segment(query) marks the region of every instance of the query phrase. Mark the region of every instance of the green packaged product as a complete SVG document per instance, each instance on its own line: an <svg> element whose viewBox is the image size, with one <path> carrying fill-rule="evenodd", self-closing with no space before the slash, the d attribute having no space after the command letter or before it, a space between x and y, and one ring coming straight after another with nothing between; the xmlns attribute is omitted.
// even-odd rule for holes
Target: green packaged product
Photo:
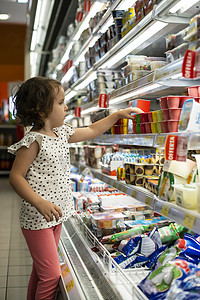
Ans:
<svg viewBox="0 0 200 300"><path fill-rule="evenodd" d="M186 228L180 225L175 223L172 223L168 226L166 226L158 229L161 238L162 244L169 243L176 240L180 238L180 234L181 235L186 232Z"/></svg>
<svg viewBox="0 0 200 300"><path fill-rule="evenodd" d="M149 230L149 229L153 229L148 225L144 225L140 226L136 226L126 231L120 232L112 235L109 240L108 243L115 243L122 240L132 237L136 235L139 235Z"/></svg>

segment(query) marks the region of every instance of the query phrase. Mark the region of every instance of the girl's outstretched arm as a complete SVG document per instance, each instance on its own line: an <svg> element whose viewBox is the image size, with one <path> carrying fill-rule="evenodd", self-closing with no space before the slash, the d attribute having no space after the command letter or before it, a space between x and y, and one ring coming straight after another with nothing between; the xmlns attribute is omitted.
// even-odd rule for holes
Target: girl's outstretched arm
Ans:
<svg viewBox="0 0 200 300"><path fill-rule="evenodd" d="M13 188L20 197L35 207L44 217L48 221L53 221L53 215L57 221L63 215L59 207L52 203L42 198L36 193L33 190L25 178L27 172L31 164L38 153L39 149L39 146L37 142L33 142L29 148L24 147L20 148L17 152L16 157L11 170L9 178L10 183Z"/></svg>
<svg viewBox="0 0 200 300"><path fill-rule="evenodd" d="M144 112L141 109L137 108L128 108L126 109L120 110L96 122L85 128L76 128L75 130L75 134L70 137L69 142L70 143L79 142L95 138L107 131L110 127L111 127L121 118L130 119L134 119L133 113L140 113Z"/></svg>

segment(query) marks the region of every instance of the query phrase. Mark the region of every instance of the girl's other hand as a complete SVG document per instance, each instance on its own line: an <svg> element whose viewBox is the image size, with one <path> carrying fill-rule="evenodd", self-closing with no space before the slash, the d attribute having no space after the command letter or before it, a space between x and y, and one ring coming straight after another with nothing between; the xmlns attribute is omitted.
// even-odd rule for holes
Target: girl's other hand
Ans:
<svg viewBox="0 0 200 300"><path fill-rule="evenodd" d="M130 119L134 119L135 117L136 116L132 114L144 113L143 112L145 111L143 111L139 108L135 107L132 107L124 109L118 111L119 115L119 118Z"/></svg>
<svg viewBox="0 0 200 300"><path fill-rule="evenodd" d="M60 216L61 218L62 216L62 212L60 208L56 205L46 200L42 199L41 199L37 205L35 205L36 209L43 215L47 222L53 221L55 216L56 221L58 221Z"/></svg>

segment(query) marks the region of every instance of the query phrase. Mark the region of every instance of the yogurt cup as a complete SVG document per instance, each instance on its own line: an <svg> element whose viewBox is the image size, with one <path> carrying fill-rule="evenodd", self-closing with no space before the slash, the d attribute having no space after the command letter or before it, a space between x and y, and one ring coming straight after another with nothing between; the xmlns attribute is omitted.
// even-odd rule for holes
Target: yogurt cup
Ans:
<svg viewBox="0 0 200 300"><path fill-rule="evenodd" d="M162 113L163 119L164 121L168 121L169 119L169 109L164 109L163 111L162 109Z"/></svg>
<svg viewBox="0 0 200 300"><path fill-rule="evenodd" d="M182 108L179 108L175 109L169 109L169 119L174 120L179 120Z"/></svg>
<svg viewBox="0 0 200 300"><path fill-rule="evenodd" d="M151 122L151 129L152 133L157 133L158 132L157 129L157 122Z"/></svg>
<svg viewBox="0 0 200 300"><path fill-rule="evenodd" d="M143 135L144 133L145 135L146 131L145 123L140 123L140 130Z"/></svg>
<svg viewBox="0 0 200 300"><path fill-rule="evenodd" d="M151 123L149 122L145 123L146 134L147 133L152 133L151 127Z"/></svg>
<svg viewBox="0 0 200 300"><path fill-rule="evenodd" d="M168 133L169 132L168 127L168 121L161 121L161 127L162 133Z"/></svg>
<svg viewBox="0 0 200 300"><path fill-rule="evenodd" d="M161 97L160 100L160 105L161 109L167 109L168 108L167 101L167 97Z"/></svg>
<svg viewBox="0 0 200 300"><path fill-rule="evenodd" d="M179 108L180 101L180 97L178 96L168 96L167 99L167 104L168 108Z"/></svg>
<svg viewBox="0 0 200 300"><path fill-rule="evenodd" d="M148 112L147 114L148 116L148 120L149 122L153 122L152 112Z"/></svg>
<svg viewBox="0 0 200 300"><path fill-rule="evenodd" d="M178 132L178 128L179 120L169 120L168 123L168 128L169 132Z"/></svg>

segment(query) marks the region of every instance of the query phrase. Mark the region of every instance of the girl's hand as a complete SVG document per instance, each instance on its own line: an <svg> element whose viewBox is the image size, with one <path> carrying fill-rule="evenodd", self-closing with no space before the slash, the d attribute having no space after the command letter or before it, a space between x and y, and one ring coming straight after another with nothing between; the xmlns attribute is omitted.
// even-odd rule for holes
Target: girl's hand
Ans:
<svg viewBox="0 0 200 300"><path fill-rule="evenodd" d="M40 212L39 213L43 215L47 222L53 221L55 216L56 221L58 221L60 216L61 218L62 216L62 212L60 208L54 204L50 202L43 199L42 199L37 203L39 204L35 205L36 209Z"/></svg>
<svg viewBox="0 0 200 300"><path fill-rule="evenodd" d="M131 107L129 108L123 109L118 111L119 117L119 118L130 119L134 119L135 117L136 116L131 114L135 113L143 113L143 112L140 108L134 107L135 108Z"/></svg>

